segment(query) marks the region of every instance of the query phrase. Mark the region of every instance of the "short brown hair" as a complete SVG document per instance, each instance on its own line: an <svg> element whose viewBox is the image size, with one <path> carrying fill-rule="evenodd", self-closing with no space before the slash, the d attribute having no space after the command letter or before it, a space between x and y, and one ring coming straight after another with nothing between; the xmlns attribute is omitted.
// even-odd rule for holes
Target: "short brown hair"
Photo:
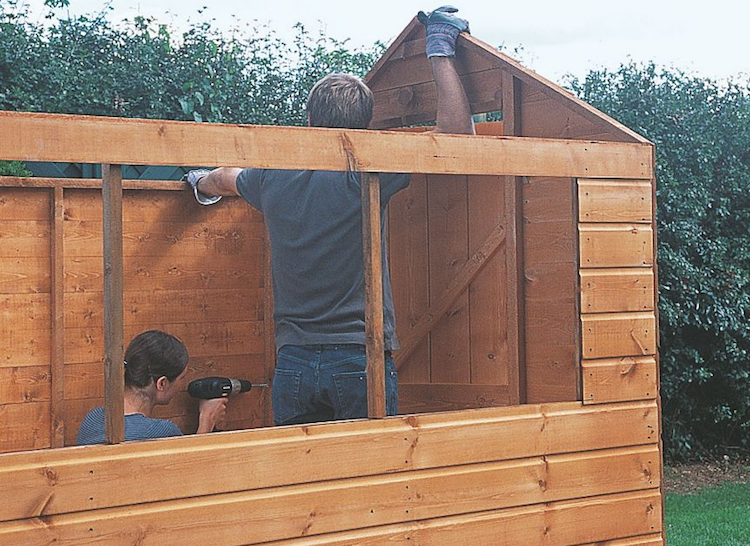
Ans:
<svg viewBox="0 0 750 546"><path fill-rule="evenodd" d="M314 85L308 97L307 108L311 127L366 129L372 117L373 105L373 95L371 91L363 81L357 77L349 74L335 73L323 78Z"/></svg>

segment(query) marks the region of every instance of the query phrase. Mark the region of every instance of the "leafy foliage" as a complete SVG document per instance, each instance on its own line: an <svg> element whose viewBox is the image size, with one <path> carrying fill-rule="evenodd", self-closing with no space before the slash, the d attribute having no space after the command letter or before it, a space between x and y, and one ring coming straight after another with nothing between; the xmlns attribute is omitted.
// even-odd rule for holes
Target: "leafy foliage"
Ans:
<svg viewBox="0 0 750 546"><path fill-rule="evenodd" d="M592 71L584 81L571 81L571 87L580 97L649 138L657 147L658 252L661 332L662 392L666 451L672 458L689 458L721 450L750 448L750 95L747 88L734 83L724 85L677 71L629 64L614 72Z"/></svg>
<svg viewBox="0 0 750 546"><path fill-rule="evenodd" d="M312 84L325 74L339 71L363 75L383 50L382 43L362 51L350 51L345 43L323 35L313 36L301 25L297 25L294 43L290 47L267 28L250 28L246 37L235 33L228 37L216 31L209 22L193 23L183 34L175 36L169 27L142 16L115 26L100 15L55 20L47 26L31 23L23 11L13 2L0 2L0 109L219 122L296 125L306 125L305 101ZM55 0L46 3L51 7L63 7L68 3Z"/></svg>

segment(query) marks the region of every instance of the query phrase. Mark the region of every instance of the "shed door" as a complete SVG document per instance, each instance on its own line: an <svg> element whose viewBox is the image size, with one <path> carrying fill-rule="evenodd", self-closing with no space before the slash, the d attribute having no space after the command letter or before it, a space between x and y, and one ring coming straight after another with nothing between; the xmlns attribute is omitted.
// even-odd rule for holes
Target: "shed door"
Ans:
<svg viewBox="0 0 750 546"><path fill-rule="evenodd" d="M408 188L395 196L389 207L389 256L400 350L394 353L399 370L399 413L451 410L519 404L519 369L517 289L517 253L515 231L515 179L501 176L429 175L414 174Z"/></svg>

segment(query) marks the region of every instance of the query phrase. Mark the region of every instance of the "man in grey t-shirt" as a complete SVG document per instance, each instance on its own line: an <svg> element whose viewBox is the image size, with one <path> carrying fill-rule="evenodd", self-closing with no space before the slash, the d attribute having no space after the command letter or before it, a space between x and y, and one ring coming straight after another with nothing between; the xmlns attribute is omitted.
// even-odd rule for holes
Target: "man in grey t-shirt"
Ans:
<svg viewBox="0 0 750 546"><path fill-rule="evenodd" d="M359 175L347 172L221 168L211 171L192 171L187 178L199 201L207 205L224 195L238 195L263 213L271 243L275 331L278 356L273 383L272 399L275 423L279 425L367 417L361 193ZM452 15L454 8L440 8L428 15L420 13L420 21L426 26L427 50L437 89L437 124L434 132L473 134L474 128L467 98L453 63L456 39L460 31L469 29L466 22ZM359 78L344 74L331 74L318 82L310 92L307 107L309 125L315 127L366 129L372 117L373 95ZM383 246L384 333L386 372L386 408L389 415L397 414L397 378L391 351L398 349L386 250ZM390 197L408 185L409 174L380 174L382 218Z"/></svg>

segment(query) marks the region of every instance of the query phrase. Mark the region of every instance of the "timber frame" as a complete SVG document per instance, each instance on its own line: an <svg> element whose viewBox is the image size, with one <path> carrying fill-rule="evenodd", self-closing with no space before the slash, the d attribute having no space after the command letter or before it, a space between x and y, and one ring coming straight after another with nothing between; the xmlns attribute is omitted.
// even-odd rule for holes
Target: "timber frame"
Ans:
<svg viewBox="0 0 750 546"><path fill-rule="evenodd" d="M0 425L9 432L1 440L0 475L0 544L330 544L529 544L634 546L664 544L657 340L653 144L473 37L461 35L458 59L474 113L502 110L504 122L479 125L480 136L421 134L414 130L372 131L231 125L0 112L0 160L102 163L103 179L0 178L0 295L6 356L0 360ZM351 170L362 173L363 228L368 366L369 408L372 419L302 426L244 429L271 424L266 392L242 407L253 419L235 419L232 432L123 444L122 353L125 334L191 310L204 324L179 324L192 356L191 336L207 346L197 351L198 372L253 369L254 379L270 377L274 357L269 257L261 219L237 200L226 199L216 207L197 207L181 182L123 180L120 167L127 164L229 166L281 169ZM366 77L376 96L375 127L391 129L432 120L434 97L424 64L422 28L413 20ZM379 173L414 172L411 187L392 201L388 215L391 268L403 349L397 358L408 414L385 418L383 367L370 355L382 355L382 308ZM109 445L72 447L69 413L82 404L65 389L90 389L94 379L103 383ZM211 299L200 291L210 274L190 263L206 251L231 270ZM466 345L466 369L455 365L461 344ZM171 247L180 249L167 262L156 258ZM230 345L228 356L211 360L207 356ZM103 374L92 377L93 361L104 362ZM30 341L9 334L18 326Z"/></svg>

